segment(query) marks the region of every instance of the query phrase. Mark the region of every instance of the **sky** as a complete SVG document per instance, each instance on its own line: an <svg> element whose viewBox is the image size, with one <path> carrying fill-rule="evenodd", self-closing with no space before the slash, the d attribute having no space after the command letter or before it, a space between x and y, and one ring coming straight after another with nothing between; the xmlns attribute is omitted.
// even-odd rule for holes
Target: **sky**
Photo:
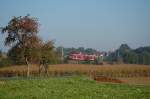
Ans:
<svg viewBox="0 0 150 99"><path fill-rule="evenodd" d="M78 47L93 48L99 50L107 51L112 50L118 48L122 44L126 43L132 48L137 48L141 46L150 46L150 0L0 0L0 27L5 26L13 16L24 16L28 14L34 17L37 17L40 24L39 30L39 36L44 40L51 40L55 41L55 46L74 47ZM8 48L3 46L5 35L0 34L1 37L0 42L0 49L4 51Z"/></svg>

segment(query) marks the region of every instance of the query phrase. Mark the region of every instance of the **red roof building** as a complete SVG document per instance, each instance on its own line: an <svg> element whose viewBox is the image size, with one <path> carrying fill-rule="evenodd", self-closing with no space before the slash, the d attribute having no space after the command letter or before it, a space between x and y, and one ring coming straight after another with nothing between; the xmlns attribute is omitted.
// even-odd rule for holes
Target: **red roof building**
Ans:
<svg viewBox="0 0 150 99"><path fill-rule="evenodd" d="M94 54L90 55L79 52L72 52L69 56L70 61L71 60L75 60L86 61L94 61L95 60L97 56Z"/></svg>

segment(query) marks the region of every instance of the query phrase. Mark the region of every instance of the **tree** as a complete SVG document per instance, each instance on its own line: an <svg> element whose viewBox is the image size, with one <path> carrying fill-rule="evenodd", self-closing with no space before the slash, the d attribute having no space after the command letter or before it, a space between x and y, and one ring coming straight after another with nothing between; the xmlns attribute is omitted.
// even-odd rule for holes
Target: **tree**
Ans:
<svg viewBox="0 0 150 99"><path fill-rule="evenodd" d="M39 52L37 53L41 54L39 56L40 59L39 72L41 75L43 67L44 68L44 72L47 76L48 74L48 64L53 64L58 62L59 61L59 57L58 59L56 52L53 50L54 48L53 44L54 46L53 41L46 41L48 42L44 43L43 44Z"/></svg>
<svg viewBox="0 0 150 99"><path fill-rule="evenodd" d="M125 63L136 64L138 64L138 54L134 53L136 52L131 51L127 53L126 52L126 56L128 56L123 58L126 59Z"/></svg>
<svg viewBox="0 0 150 99"><path fill-rule="evenodd" d="M146 52L148 51L144 51L140 54L142 55L141 59L142 57L142 64L148 65L149 63L150 65L150 53Z"/></svg>
<svg viewBox="0 0 150 99"><path fill-rule="evenodd" d="M0 49L0 60L2 57L2 51Z"/></svg>
<svg viewBox="0 0 150 99"><path fill-rule="evenodd" d="M2 33L7 33L7 35L5 39L5 44L6 46L10 46L10 45L18 49L19 47L22 52L22 56L27 65L27 76L29 76L30 72L30 67L29 65L33 58L36 54L34 54L36 48L37 50L39 46L40 48L41 41L38 37L37 35L39 26L37 19L29 16L28 14L27 16L21 17L23 16L18 17L14 17L9 21L8 25L2 28Z"/></svg>
<svg viewBox="0 0 150 99"><path fill-rule="evenodd" d="M84 47L79 47L77 50L80 52L84 53L85 51Z"/></svg>
<svg viewBox="0 0 150 99"><path fill-rule="evenodd" d="M13 61L13 64L18 65L26 64L25 63L24 54L22 50L22 48L20 48L17 46L13 46L12 48L8 50L7 54L9 58ZM19 53L19 54L18 55L18 53Z"/></svg>
<svg viewBox="0 0 150 99"><path fill-rule="evenodd" d="M93 54L97 52L96 50L91 48L87 48L86 50L85 48L85 52L88 54Z"/></svg>

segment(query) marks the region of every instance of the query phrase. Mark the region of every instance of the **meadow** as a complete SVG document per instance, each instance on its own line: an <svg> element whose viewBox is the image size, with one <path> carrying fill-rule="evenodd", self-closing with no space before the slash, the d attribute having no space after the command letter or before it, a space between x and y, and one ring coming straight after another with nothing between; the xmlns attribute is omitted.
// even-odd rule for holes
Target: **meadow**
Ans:
<svg viewBox="0 0 150 99"><path fill-rule="evenodd" d="M59 77L39 78L21 78L5 80L0 80L0 99L149 99L150 97L150 86L133 85L123 84L104 83L100 83L93 80L86 76L71 76L67 77Z"/></svg>

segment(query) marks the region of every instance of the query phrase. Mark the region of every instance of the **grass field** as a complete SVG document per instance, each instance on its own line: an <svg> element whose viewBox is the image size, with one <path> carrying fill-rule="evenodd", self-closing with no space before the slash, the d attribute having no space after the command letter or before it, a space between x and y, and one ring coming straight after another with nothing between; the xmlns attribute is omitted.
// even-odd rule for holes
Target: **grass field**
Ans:
<svg viewBox="0 0 150 99"><path fill-rule="evenodd" d="M139 86L123 84L102 83L99 83L93 80L92 80L86 76L74 76L70 77L54 77L39 79L27 79L7 80L1 80L0 83L0 99L149 99L150 97L150 86Z"/></svg>

